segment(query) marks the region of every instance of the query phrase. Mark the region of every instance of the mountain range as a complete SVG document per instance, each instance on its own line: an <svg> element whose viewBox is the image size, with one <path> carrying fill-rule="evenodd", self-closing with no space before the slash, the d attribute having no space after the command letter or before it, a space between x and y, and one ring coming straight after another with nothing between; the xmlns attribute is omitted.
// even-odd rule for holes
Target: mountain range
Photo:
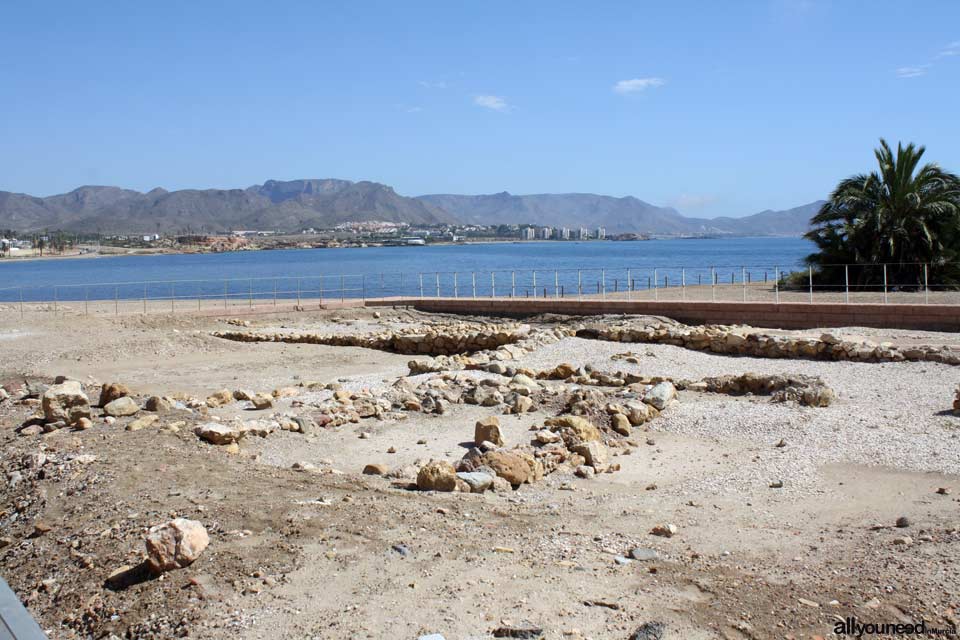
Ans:
<svg viewBox="0 0 960 640"><path fill-rule="evenodd" d="M412 197L399 195L391 187L375 182L326 179L270 181L244 189L166 190L158 188L145 193L109 186L83 186L65 194L43 197L0 191L0 228L24 232L56 229L114 234L167 233L214 233L241 229L295 232L305 228L328 228L340 223L370 221L402 222L418 225L455 223L488 225L525 224L577 228L605 227L608 233L774 235L800 235L808 229L809 221L823 203L816 202L783 211L765 211L745 217L694 218L683 216L673 208L656 206L635 198L576 193L560 194L513 195L506 192L489 195L463 195L441 194Z"/></svg>

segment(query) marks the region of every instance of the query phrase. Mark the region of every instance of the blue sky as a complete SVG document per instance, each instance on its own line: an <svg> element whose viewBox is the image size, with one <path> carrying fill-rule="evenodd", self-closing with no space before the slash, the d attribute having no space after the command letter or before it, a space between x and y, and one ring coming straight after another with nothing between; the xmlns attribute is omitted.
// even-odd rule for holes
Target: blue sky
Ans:
<svg viewBox="0 0 960 640"><path fill-rule="evenodd" d="M19 2L0 8L0 189L42 195L64 192L82 184L112 184L140 190L247 186L269 179L332 177L385 182L402 194L588 192L634 196L697 216L738 215L799 205L825 196L840 177L872 168L872 150L880 136L926 144L929 159L960 172L960 3L950 0L922 2L779 0L723 2L354 2Z"/></svg>

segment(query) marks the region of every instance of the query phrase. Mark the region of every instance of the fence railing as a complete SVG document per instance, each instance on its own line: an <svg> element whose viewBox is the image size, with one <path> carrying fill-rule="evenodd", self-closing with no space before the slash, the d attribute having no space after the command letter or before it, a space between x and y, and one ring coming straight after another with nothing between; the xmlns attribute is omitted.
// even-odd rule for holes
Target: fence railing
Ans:
<svg viewBox="0 0 960 640"><path fill-rule="evenodd" d="M504 269L477 271L443 271L408 273L328 274L299 276L10 286L0 287L0 306L6 312L39 308L63 312L105 313L198 311L287 304L316 305L379 298L538 298L742 302L944 303L960 303L960 288L937 280L945 265L907 264L871 264L823 265L818 269L794 266L787 268L769 264L715 267Z"/></svg>

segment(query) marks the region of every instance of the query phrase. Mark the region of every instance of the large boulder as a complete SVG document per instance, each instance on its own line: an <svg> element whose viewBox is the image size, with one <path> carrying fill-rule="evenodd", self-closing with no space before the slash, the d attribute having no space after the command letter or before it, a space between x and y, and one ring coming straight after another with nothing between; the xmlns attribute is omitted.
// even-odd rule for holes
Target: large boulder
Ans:
<svg viewBox="0 0 960 640"><path fill-rule="evenodd" d="M549 419L544 423L552 429L552 430L559 433L568 447L581 442L594 441L599 441L601 438L600 430L591 422L585 418L578 416L561 416Z"/></svg>
<svg viewBox="0 0 960 640"><path fill-rule="evenodd" d="M119 417L130 416L135 414L141 409L134 399L128 396L124 396L110 402L103 407L104 413L108 416Z"/></svg>
<svg viewBox="0 0 960 640"><path fill-rule="evenodd" d="M120 398L131 395L131 390L123 383L116 382L104 384L101 388L99 399L98 406L104 407L111 402Z"/></svg>
<svg viewBox="0 0 960 640"><path fill-rule="evenodd" d="M212 444L219 445L227 445L239 441L246 432L231 426L216 422L209 422L197 426L194 431L198 437Z"/></svg>
<svg viewBox="0 0 960 640"><path fill-rule="evenodd" d="M234 402L234 394L228 389L222 389L207 397L206 402L207 406L211 408L216 408Z"/></svg>
<svg viewBox="0 0 960 640"><path fill-rule="evenodd" d="M447 461L441 460L439 461L432 461L423 466L419 471L417 475L417 486L420 490L431 491L443 491L447 492L454 491L457 485L457 476L456 469Z"/></svg>
<svg viewBox="0 0 960 640"><path fill-rule="evenodd" d="M43 393L41 403L45 420L48 423L62 421L74 426L81 418L90 418L91 414L89 400L78 381L68 380L62 383L51 386Z"/></svg>
<svg viewBox="0 0 960 640"><path fill-rule="evenodd" d="M465 483L469 486L472 493L481 493L492 487L494 480L494 476L488 473L479 471L473 472L457 472L457 478Z"/></svg>
<svg viewBox="0 0 960 640"><path fill-rule="evenodd" d="M671 402L677 399L677 390L671 382L663 381L653 386L644 396L643 401L660 411L664 410Z"/></svg>
<svg viewBox="0 0 960 640"><path fill-rule="evenodd" d="M145 410L157 413L166 413L174 409L174 404L169 398L161 396L150 396L145 403Z"/></svg>
<svg viewBox="0 0 960 640"><path fill-rule="evenodd" d="M474 443L478 446L484 442L490 442L498 446L503 446L503 441L499 421L496 416L491 416L476 422L475 426Z"/></svg>
<svg viewBox="0 0 960 640"><path fill-rule="evenodd" d="M599 441L590 441L578 444L571 447L572 451L582 456L585 460L586 464L598 471L602 471L606 468L609 458L607 447Z"/></svg>
<svg viewBox="0 0 960 640"><path fill-rule="evenodd" d="M523 457L512 451L501 449L485 453L482 458L483 464L493 470L496 475L504 479L514 486L527 482L531 475L531 468Z"/></svg>
<svg viewBox="0 0 960 640"><path fill-rule="evenodd" d="M209 544L209 537L207 531L200 522L182 518L177 518L165 523L150 528L145 539L149 567L158 573L185 567L194 562Z"/></svg>

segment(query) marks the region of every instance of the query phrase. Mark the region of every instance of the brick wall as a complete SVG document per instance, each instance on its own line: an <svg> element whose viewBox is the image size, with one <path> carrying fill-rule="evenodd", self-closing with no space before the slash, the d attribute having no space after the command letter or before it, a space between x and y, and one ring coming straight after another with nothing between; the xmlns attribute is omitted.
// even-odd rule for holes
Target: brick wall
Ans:
<svg viewBox="0 0 960 640"><path fill-rule="evenodd" d="M548 313L572 315L635 314L664 316L689 324L745 324L769 328L804 328L854 326L927 330L960 331L960 305L860 304L825 303L780 303L684 302L567 300L559 299L436 299L397 298L381 300L367 300L367 306L411 306L422 311L500 316L520 316Z"/></svg>

